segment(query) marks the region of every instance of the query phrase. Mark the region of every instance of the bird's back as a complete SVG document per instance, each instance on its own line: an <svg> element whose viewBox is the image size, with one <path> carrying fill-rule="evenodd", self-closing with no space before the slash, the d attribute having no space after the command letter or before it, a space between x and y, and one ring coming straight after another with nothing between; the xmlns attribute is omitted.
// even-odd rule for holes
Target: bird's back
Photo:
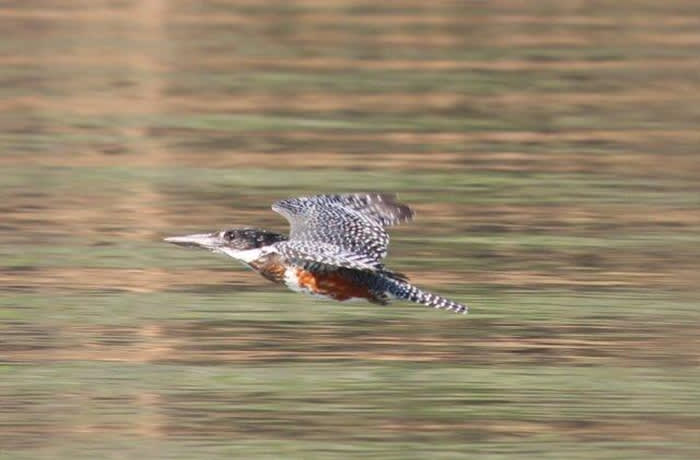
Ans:
<svg viewBox="0 0 700 460"><path fill-rule="evenodd" d="M272 209L286 217L290 224L290 238L282 247L283 253L290 258L359 269L378 270L382 268L382 261L386 257L389 243L389 236L385 229L388 226L411 220L414 214L408 206L397 202L394 195L386 194L345 194L343 195L322 195L294 198L280 201L273 204Z"/></svg>

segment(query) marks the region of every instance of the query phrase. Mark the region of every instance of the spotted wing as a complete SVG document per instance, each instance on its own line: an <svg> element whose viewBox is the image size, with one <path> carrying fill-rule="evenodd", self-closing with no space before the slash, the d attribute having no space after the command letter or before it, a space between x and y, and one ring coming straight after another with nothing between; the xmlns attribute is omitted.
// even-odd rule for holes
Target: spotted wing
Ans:
<svg viewBox="0 0 700 460"><path fill-rule="evenodd" d="M290 240L278 245L283 255L295 259L363 270L381 270L382 260L386 256L389 240L385 227L409 220L413 217L413 211L407 206L395 201L395 196L390 194L346 194L344 195L321 195L288 199L274 203L272 209L287 218L290 223Z"/></svg>
<svg viewBox="0 0 700 460"><path fill-rule="evenodd" d="M381 193L363 193L361 194L321 195L313 197L309 197L309 199L317 199L320 201L328 201L357 211L376 222L385 227L391 226L410 221L414 216L413 210L407 205L397 202L395 194Z"/></svg>
<svg viewBox="0 0 700 460"><path fill-rule="evenodd" d="M291 240L274 244L278 251L285 257L301 265L308 267L313 267L319 270L332 270L340 267L364 271L375 271L382 270L382 264L343 250L343 249L336 246L324 243L320 243L308 244L302 241L291 241Z"/></svg>

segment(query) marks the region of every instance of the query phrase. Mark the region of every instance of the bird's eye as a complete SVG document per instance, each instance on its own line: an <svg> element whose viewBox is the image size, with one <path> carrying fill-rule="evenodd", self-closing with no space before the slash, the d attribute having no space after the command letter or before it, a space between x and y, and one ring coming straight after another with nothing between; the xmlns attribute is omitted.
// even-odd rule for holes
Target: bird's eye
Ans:
<svg viewBox="0 0 700 460"><path fill-rule="evenodd" d="M230 241L235 238L235 233L233 230L229 230L229 231L224 232L223 238L228 241Z"/></svg>

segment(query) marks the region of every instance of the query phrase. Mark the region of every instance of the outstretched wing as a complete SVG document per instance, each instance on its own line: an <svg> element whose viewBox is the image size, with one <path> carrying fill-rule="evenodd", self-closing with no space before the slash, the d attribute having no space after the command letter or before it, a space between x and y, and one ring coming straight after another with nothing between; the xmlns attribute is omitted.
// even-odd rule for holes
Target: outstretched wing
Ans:
<svg viewBox="0 0 700 460"><path fill-rule="evenodd" d="M391 226L410 221L414 216L414 211L407 205L397 202L395 194L383 193L363 193L360 194L318 195L307 199L317 199L320 201L328 201L354 210L375 221L384 227Z"/></svg>
<svg viewBox="0 0 700 460"><path fill-rule="evenodd" d="M393 194L345 194L343 195L321 195L288 199L274 203L272 209L287 218L290 224L290 240L277 245L284 255L293 259L364 270L381 270L382 260L386 256L389 240L385 227L410 220L413 216L413 211L407 206L397 202Z"/></svg>
<svg viewBox="0 0 700 460"><path fill-rule="evenodd" d="M276 249L286 258L306 267L312 266L320 270L336 269L339 267L364 271L378 271L382 270L382 264L363 256L346 251L339 247L325 243L310 243L303 241L290 241L279 242L275 244Z"/></svg>

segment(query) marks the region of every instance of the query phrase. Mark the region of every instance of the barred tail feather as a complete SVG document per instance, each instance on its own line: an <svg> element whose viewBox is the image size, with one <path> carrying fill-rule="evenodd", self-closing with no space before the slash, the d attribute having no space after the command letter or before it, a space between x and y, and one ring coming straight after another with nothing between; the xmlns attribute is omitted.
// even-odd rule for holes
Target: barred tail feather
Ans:
<svg viewBox="0 0 700 460"><path fill-rule="evenodd" d="M412 284L394 279L390 279L388 284L386 292L395 298L421 304L435 308L449 310L458 313L468 314L468 306L455 302L427 291L422 290Z"/></svg>

